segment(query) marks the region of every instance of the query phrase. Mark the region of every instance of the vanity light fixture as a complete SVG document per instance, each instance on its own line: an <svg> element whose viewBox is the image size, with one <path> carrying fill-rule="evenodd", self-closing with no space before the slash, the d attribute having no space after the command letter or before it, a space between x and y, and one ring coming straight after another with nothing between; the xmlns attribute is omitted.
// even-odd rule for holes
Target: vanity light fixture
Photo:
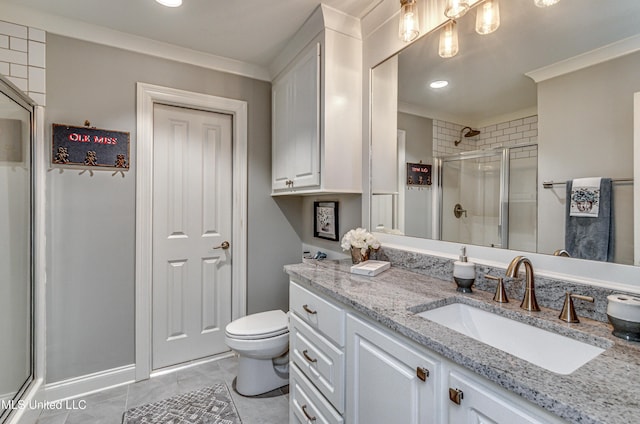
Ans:
<svg viewBox="0 0 640 424"><path fill-rule="evenodd" d="M401 8L399 26L399 37L401 41L408 42L415 40L419 34L419 24L417 0L400 0Z"/></svg>
<svg viewBox="0 0 640 424"><path fill-rule="evenodd" d="M495 31L499 27L500 23L499 0L487 0L477 7L476 23L475 29L478 34L483 35L489 34Z"/></svg>
<svg viewBox="0 0 640 424"><path fill-rule="evenodd" d="M469 10L470 6L468 1L464 0L447 0L445 8L445 13L444 11L445 16L451 19L456 19L462 17Z"/></svg>
<svg viewBox="0 0 640 424"><path fill-rule="evenodd" d="M439 56L443 58L450 58L454 56L458 53L459 48L458 43L458 36L457 29L455 21L451 20L443 27L440 33L439 46Z"/></svg>
<svg viewBox="0 0 640 424"><path fill-rule="evenodd" d="M548 7L556 4L561 0L534 0L535 5L542 8L544 7Z"/></svg>
<svg viewBox="0 0 640 424"><path fill-rule="evenodd" d="M445 80L437 80L430 83L429 86L434 89L440 89L445 87L448 86L449 82Z"/></svg>
<svg viewBox="0 0 640 424"><path fill-rule="evenodd" d="M182 5L182 0L155 0L160 4L169 7L178 7Z"/></svg>

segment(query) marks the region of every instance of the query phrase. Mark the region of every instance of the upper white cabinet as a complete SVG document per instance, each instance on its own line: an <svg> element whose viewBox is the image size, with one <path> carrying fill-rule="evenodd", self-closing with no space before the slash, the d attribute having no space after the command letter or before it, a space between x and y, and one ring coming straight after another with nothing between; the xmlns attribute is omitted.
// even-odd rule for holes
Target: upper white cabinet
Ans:
<svg viewBox="0 0 640 424"><path fill-rule="evenodd" d="M362 193L362 46L359 21L324 5L320 5L272 65L272 72L278 76L274 79L272 91L272 194Z"/></svg>

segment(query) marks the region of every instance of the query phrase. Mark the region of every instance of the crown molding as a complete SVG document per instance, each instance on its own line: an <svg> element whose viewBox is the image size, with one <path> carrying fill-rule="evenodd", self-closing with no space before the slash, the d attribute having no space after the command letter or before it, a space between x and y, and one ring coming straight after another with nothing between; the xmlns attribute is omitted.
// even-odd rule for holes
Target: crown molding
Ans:
<svg viewBox="0 0 640 424"><path fill-rule="evenodd" d="M537 83L573 72L626 55L640 50L640 35L636 35L590 51L552 64L526 73L525 75L531 78Z"/></svg>
<svg viewBox="0 0 640 424"><path fill-rule="evenodd" d="M50 14L22 6L6 3L2 3L2 20L43 30L49 33L82 40L161 58L264 81L272 81L267 68L253 64L244 62L142 37L79 21Z"/></svg>

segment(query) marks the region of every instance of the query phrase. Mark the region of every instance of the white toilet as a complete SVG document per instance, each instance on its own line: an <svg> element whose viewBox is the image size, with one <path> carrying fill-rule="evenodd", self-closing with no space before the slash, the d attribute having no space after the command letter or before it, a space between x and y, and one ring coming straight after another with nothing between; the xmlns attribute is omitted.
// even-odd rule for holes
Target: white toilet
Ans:
<svg viewBox="0 0 640 424"><path fill-rule="evenodd" d="M239 358L236 385L237 392L246 396L252 396L264 393L289 384L288 361L289 335L288 315L279 309L245 316L227 324L225 331L225 343L238 354Z"/></svg>

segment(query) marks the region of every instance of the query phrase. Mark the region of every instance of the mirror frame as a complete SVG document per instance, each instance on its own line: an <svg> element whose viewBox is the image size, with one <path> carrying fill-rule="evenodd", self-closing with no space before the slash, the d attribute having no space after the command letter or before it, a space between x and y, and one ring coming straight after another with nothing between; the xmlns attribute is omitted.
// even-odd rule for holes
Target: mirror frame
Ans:
<svg viewBox="0 0 640 424"><path fill-rule="evenodd" d="M363 166L362 223L367 228L371 228L372 126L371 105L372 74L375 67L413 43L405 44L397 38L397 29L399 10L395 1L384 0L362 19L363 42ZM467 246L467 254L476 263L505 268L514 256L525 255L531 259L536 269L536 273L548 277L640 294L640 267L570 258L556 257L551 255L504 249L497 249L478 246ZM374 233L383 245L393 248L453 259L457 258L461 244L442 241L378 233ZM423 0L420 5L420 36L416 41L436 30L446 22L444 14L445 0ZM640 93L635 93L634 102L634 178L637 182L640 177L640 130ZM611 53L618 56L640 50L640 34L617 44ZM634 184L634 219L635 245L640 246L640 184ZM578 59L556 70L543 68L548 79L555 72L568 72L572 66L585 66ZM635 249L635 265L640 264L640 249Z"/></svg>

